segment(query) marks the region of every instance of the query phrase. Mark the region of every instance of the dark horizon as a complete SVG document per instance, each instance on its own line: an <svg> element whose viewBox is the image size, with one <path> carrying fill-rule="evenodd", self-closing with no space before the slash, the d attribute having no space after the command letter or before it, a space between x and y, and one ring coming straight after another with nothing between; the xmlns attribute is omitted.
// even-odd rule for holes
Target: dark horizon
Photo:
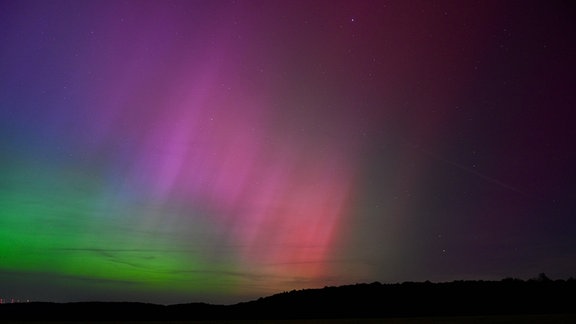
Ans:
<svg viewBox="0 0 576 324"><path fill-rule="evenodd" d="M108 320L157 321L178 320L258 320L365 319L418 318L430 320L437 318L453 318L453 323L481 318L511 322L516 320L533 321L545 320L550 323L562 323L576 319L576 309L569 297L576 291L576 279L564 280L552 280L541 274L538 278L526 281L510 278L499 281L458 281L443 283L419 282L407 282L394 284L366 283L318 289L294 290L231 305L214 305L203 303L168 305L122 302L43 303L39 302L6 304L0 305L3 320L64 320L69 321Z"/></svg>
<svg viewBox="0 0 576 324"><path fill-rule="evenodd" d="M188 304L204 304L218 306L229 306L246 303L289 293L348 287L362 285L393 286L412 284L429 284L438 285L460 283L496 283L500 282L533 283L549 283L553 282L560 283L564 282L573 283L576 281L576 277L560 278L549 278L544 272L529 278L506 277L499 280L470 279L435 282L430 280L422 281L386 282L377 281L366 283L367 282L359 283L359 282L336 286L311 287L300 289L292 289L288 291L278 291L269 295L260 296L250 299L237 301L229 303L211 303L205 300L191 300L186 302L169 304L159 303L155 303L150 301L120 300L70 300L66 301L44 300L34 300L14 298L10 297L6 298L0 296L1 304L29 303L64 304L87 303L140 303L154 305L170 306Z"/></svg>

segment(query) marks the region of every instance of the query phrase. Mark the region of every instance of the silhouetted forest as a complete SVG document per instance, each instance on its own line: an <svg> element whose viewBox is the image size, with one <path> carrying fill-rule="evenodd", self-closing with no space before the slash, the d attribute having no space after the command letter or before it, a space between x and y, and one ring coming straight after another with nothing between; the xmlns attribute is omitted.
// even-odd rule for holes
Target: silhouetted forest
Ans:
<svg viewBox="0 0 576 324"><path fill-rule="evenodd" d="M261 319L368 318L458 316L503 315L576 314L576 305L574 298L576 291L576 280L550 280L543 274L536 279L525 281L517 279L506 279L499 281L457 281L445 283L417 282L407 282L395 284L382 284L378 282L317 289L295 290L232 305L214 305L199 303L171 305L167 306L141 303L108 303L100 302L54 303L33 302L0 305L0 320L70 320L75 321L96 320L190 320Z"/></svg>

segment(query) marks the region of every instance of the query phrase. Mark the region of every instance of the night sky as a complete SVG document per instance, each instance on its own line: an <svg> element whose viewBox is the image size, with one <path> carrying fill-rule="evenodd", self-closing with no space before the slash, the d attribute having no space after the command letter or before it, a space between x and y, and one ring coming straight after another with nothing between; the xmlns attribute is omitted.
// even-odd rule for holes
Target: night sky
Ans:
<svg viewBox="0 0 576 324"><path fill-rule="evenodd" d="M194 302L233 303L288 290L365 282L440 281L471 279L532 278L543 272L553 279L576 276L576 13L569 1L289 1L123 1L119 0L0 1L0 297L48 301L123 300L168 303Z"/></svg>

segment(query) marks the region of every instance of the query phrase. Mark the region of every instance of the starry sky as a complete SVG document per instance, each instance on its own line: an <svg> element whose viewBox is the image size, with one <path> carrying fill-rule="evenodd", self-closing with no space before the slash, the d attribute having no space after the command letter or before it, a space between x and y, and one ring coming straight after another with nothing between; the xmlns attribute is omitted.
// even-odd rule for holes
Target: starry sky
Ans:
<svg viewBox="0 0 576 324"><path fill-rule="evenodd" d="M195 302L233 303L288 290L365 282L438 281L473 279L531 278L542 272L555 279L576 276L576 149L576 117L575 10L567 1L423 1L253 0L239 1L10 0L0 2L0 297L48 301L124 300L163 303Z"/></svg>

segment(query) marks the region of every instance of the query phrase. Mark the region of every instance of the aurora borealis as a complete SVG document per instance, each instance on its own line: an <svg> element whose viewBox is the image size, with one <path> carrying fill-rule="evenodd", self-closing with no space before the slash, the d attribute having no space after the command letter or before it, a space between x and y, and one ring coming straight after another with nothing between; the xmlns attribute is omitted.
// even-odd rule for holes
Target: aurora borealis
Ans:
<svg viewBox="0 0 576 324"><path fill-rule="evenodd" d="M376 281L526 278L545 271L549 276L566 278L576 274L576 222L574 216L575 113L574 10L562 2L438 1L76 1L0 1L0 297L55 301L98 300L129 300L166 303L201 301L231 303L287 290Z"/></svg>

